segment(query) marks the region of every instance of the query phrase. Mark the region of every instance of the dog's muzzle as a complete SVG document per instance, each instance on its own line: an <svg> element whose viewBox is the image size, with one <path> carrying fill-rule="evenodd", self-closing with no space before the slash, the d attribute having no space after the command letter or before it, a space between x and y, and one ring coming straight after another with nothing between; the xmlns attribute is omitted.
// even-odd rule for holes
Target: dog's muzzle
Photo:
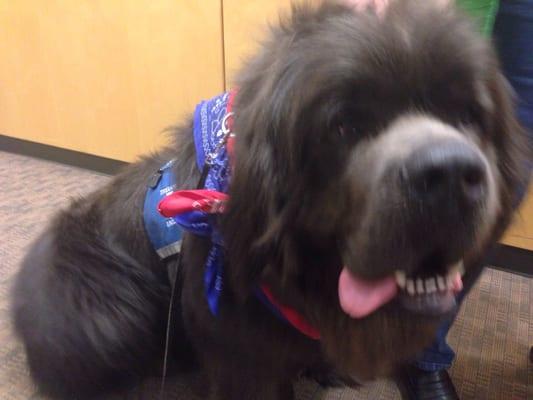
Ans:
<svg viewBox="0 0 533 400"><path fill-rule="evenodd" d="M378 137L370 141L355 154L352 171L368 171L363 178L368 185L367 206L362 225L348 241L344 267L339 278L339 297L343 310L352 317L366 316L396 296L405 308L417 313L439 315L449 312L455 306L455 296L462 288L463 261L474 248L482 243L495 217L498 206L495 174L487 157L470 134L429 116L413 115L398 119Z"/></svg>

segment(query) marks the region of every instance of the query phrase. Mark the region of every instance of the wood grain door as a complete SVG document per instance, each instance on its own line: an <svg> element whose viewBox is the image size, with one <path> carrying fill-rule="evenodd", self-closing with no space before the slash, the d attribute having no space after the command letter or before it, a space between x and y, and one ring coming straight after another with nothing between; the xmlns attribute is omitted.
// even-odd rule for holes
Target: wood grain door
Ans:
<svg viewBox="0 0 533 400"><path fill-rule="evenodd" d="M250 0L246 1L236 0L223 0L224 37L225 69L226 86L229 88L233 84L235 74L246 60L253 52L257 47L258 43L264 38L269 24L276 23L279 19L279 15L287 12L290 8L290 0Z"/></svg>
<svg viewBox="0 0 533 400"><path fill-rule="evenodd" d="M530 188L528 196L514 217L514 222L512 226L507 232L502 241L505 244L530 250L533 250L533 190Z"/></svg>
<svg viewBox="0 0 533 400"><path fill-rule="evenodd" d="M191 111L198 100L215 95L224 89L221 0L186 1L182 0L46 0L0 1L0 134L21 138L116 159L131 161L136 155L155 149L167 140L161 131Z"/></svg>

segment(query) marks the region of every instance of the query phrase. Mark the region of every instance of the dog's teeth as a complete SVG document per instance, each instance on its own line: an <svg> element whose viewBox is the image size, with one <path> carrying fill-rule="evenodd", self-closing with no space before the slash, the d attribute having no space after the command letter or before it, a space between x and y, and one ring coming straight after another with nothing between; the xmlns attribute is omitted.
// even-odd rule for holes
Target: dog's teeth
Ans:
<svg viewBox="0 0 533 400"><path fill-rule="evenodd" d="M463 261L462 260L457 264L459 264L458 269L459 274L460 272L461 277L464 276L465 272L465 269Z"/></svg>
<svg viewBox="0 0 533 400"><path fill-rule="evenodd" d="M396 272L395 270L395 276L397 284L401 289L404 289L406 285L406 275L404 271L397 270Z"/></svg>
<svg viewBox="0 0 533 400"><path fill-rule="evenodd" d="M457 273L451 274L451 273L447 275L446 280L447 288L449 289L453 289L454 285L454 277L455 277Z"/></svg>
<svg viewBox="0 0 533 400"><path fill-rule="evenodd" d="M441 291L447 290L446 289L446 284L445 279L441 276L439 275L436 277L438 289Z"/></svg>
<svg viewBox="0 0 533 400"><path fill-rule="evenodd" d="M416 281L416 290L418 294L424 294L425 292L424 287L424 283L422 279L418 278Z"/></svg>
<svg viewBox="0 0 533 400"><path fill-rule="evenodd" d="M463 260L460 260L450 268L450 271L448 275L454 275L458 272L462 276L464 275L465 271Z"/></svg>
<svg viewBox="0 0 533 400"><path fill-rule="evenodd" d="M406 288L409 295L414 295L416 294L415 289L415 285L413 280L411 279L407 279L406 282Z"/></svg>
<svg viewBox="0 0 533 400"><path fill-rule="evenodd" d="M435 278L428 278L427 280L426 278L425 284L426 292L429 294L433 293L437 291L437 288Z"/></svg>

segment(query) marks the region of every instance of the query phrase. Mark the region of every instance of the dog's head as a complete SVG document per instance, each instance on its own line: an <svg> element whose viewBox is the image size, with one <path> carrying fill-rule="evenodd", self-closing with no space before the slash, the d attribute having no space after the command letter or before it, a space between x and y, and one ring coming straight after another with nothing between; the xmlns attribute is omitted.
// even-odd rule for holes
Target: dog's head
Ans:
<svg viewBox="0 0 533 400"><path fill-rule="evenodd" d="M398 1L381 17L368 13L357 13L343 5L328 3L317 8L294 8L291 17L276 28L260 54L251 61L242 74L237 95L235 129L237 133L236 161L226 231L230 262L230 274L235 290L247 293L262 280L267 281L283 300L303 311L321 330L324 346L333 363L346 372L362 379L386 372L391 365L418 350L432 338L436 324L454 307L454 295L461 287L460 271L478 263L487 247L499 237L509 222L516 188L523 176L519 143L523 134L513 115L507 87L491 47L455 9L438 7L425 1Z"/></svg>

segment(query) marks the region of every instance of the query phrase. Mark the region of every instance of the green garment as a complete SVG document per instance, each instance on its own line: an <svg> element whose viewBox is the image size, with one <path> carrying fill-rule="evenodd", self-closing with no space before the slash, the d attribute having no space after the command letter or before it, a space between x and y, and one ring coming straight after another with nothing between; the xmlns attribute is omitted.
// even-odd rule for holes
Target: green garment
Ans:
<svg viewBox="0 0 533 400"><path fill-rule="evenodd" d="M487 36L491 36L495 18L499 5L499 0L456 0L458 6L474 17L482 33Z"/></svg>

